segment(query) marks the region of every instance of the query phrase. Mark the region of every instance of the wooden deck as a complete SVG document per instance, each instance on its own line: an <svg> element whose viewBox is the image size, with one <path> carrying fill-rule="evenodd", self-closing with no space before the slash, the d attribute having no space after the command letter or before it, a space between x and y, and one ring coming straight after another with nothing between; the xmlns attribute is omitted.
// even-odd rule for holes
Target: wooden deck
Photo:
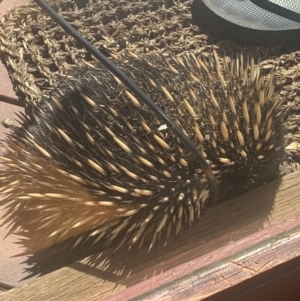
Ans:
<svg viewBox="0 0 300 301"><path fill-rule="evenodd" d="M284 177L281 181L276 181L255 190L239 198L218 205L207 210L199 223L177 241L170 241L165 249L162 244L148 254L144 249L137 254L133 251L122 254L112 254L112 250L108 250L102 254L98 254L54 271L46 275L23 280L29 273L28 256L13 257L23 252L13 235L3 240L6 234L6 229L0 226L0 288L9 290L0 293L0 301L17 300L68 300L132 300L136 297L140 300L203 300L210 297L206 300L248 300L246 296L259 300L299 300L299 292L292 297L291 290L300 285L294 281L300 278L300 202L299 198L300 184L300 171ZM4 67L0 64L0 93L9 97L14 97L10 81ZM21 111L20 107L2 102L0 97L0 121L7 117L14 118L14 112ZM6 10L27 2L23 0L4 0L0 5L0 17ZM9 131L0 124L0 140ZM278 280L293 275L288 282L286 287ZM264 288L267 297L262 298ZM89 265L90 261L94 261L94 265ZM53 258L53 265L58 259ZM108 255L109 261L104 260Z"/></svg>

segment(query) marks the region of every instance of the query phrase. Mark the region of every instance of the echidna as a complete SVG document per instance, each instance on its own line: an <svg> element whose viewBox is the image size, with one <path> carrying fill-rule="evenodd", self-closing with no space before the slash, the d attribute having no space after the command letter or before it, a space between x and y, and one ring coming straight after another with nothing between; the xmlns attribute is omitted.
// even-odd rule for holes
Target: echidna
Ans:
<svg viewBox="0 0 300 301"><path fill-rule="evenodd" d="M6 206L5 223L10 225L10 233L18 232L38 241L46 241L48 246L74 237L73 246L88 241L95 243L102 239L106 244L115 243L117 249L124 245L141 247L145 243L151 248L161 235L167 240L190 226L203 212L208 205L211 195L207 179L196 159L168 128L115 77L100 64L93 68L80 68L43 101L31 119L21 114L22 127L15 127L4 143L5 153L0 161L4 166L0 172L1 191L3 198L1 204ZM221 201L273 179L279 175L279 167L284 151L282 120L285 111L280 107L285 98L280 96L275 81L274 70L265 76L253 59L244 59L242 54L233 60L226 57L222 60L213 52L196 54L189 51L178 56L157 54L137 57L129 52L114 59L119 67L139 85L169 116L197 146L210 165L218 182Z"/></svg>

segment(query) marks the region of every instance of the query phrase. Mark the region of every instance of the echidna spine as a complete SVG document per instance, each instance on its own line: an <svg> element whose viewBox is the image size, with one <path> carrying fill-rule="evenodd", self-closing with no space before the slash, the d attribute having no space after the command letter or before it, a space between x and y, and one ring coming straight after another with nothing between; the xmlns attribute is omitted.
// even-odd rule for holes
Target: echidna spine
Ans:
<svg viewBox="0 0 300 301"><path fill-rule="evenodd" d="M21 227L21 233L33 239L44 240L49 245L74 237L74 246L87 241L115 243L117 249L124 245L141 247L146 241L150 250L163 233L166 240L191 226L209 204L211 193L207 178L198 161L166 125L162 123L144 104L102 66L98 64L96 70L81 69L51 94L51 99L43 101L32 120L23 115L22 128L15 128L4 144L6 151L1 161L5 167L0 171L1 191L4 198L0 203L6 205L5 223L11 225L10 232L14 232ZM178 56L154 54L140 58L125 54L115 61L170 117L195 144L206 159L218 181L221 201L275 178L284 152L281 120L285 112L279 108L284 98L280 98L273 74L265 76L252 59L245 61L242 55L235 60L223 59L222 64L215 52L198 54L188 52Z"/></svg>

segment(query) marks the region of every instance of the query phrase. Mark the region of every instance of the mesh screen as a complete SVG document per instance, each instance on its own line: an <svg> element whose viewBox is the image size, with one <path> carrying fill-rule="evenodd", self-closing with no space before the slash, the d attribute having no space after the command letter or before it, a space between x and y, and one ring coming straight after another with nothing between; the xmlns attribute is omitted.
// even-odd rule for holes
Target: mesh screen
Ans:
<svg viewBox="0 0 300 301"><path fill-rule="evenodd" d="M300 23L292 21L287 18L280 16L268 11L261 8L256 5L249 0L203 0L206 6L207 6L218 15L227 20L233 23L237 24L241 26L259 30L283 30L300 29ZM280 6L284 8L300 14L300 0L270 0L268 1Z"/></svg>

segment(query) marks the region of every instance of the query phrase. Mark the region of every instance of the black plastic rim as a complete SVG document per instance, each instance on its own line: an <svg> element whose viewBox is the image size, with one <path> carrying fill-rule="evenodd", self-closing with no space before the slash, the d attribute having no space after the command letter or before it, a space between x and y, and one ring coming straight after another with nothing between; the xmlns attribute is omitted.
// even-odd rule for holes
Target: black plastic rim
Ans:
<svg viewBox="0 0 300 301"><path fill-rule="evenodd" d="M300 45L300 29L292 30L273 31L257 30L252 29L245 26L245 27L232 23L222 18L205 5L202 0L194 0L192 6L192 11L193 23L212 35L216 35L221 39L229 39L241 44L268 45L273 44L277 45L281 44L288 45L286 44ZM259 0L250 0L255 4L260 3L260 7L268 7L268 11L274 12L274 9L278 10L281 8L281 15L287 18L287 14L294 13L292 18L300 18L300 15L291 11L286 9L284 10L280 7L268 6L272 2Z"/></svg>

